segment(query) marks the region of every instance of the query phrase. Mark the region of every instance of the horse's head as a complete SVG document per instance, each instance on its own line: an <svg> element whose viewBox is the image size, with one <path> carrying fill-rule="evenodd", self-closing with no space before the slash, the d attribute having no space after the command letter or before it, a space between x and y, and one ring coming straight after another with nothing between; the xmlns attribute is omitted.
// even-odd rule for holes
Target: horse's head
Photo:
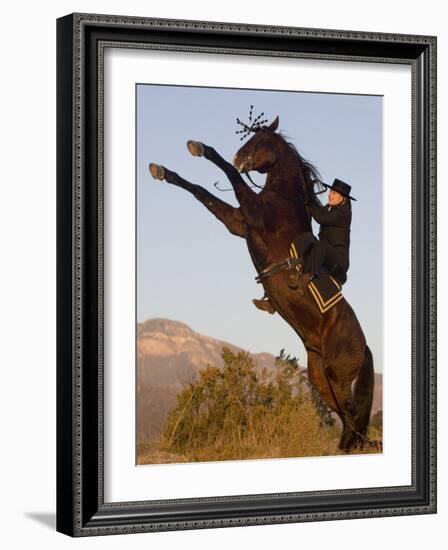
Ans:
<svg viewBox="0 0 448 550"><path fill-rule="evenodd" d="M238 150L233 160L233 164L239 172L244 173L255 170L261 173L269 172L276 163L278 158L278 140L281 138L275 133L279 124L279 117L277 116L273 122L268 126L260 126L251 130L254 134L250 140Z"/></svg>
<svg viewBox="0 0 448 550"><path fill-rule="evenodd" d="M310 195L324 190L322 179L317 169L313 164L302 157L294 145L286 140L284 135L277 131L279 124L278 115L270 125L261 125L268 120L256 121L264 114L261 113L250 126L237 119L238 123L244 128L237 133L254 134L237 152L233 160L233 164L240 173L247 173L251 171L257 171L261 173L272 173L281 170L281 177L275 177L269 182L269 175L264 189L270 189L282 187L284 192L289 185L288 196L293 197L296 192L302 195ZM252 123L252 110L249 118Z"/></svg>

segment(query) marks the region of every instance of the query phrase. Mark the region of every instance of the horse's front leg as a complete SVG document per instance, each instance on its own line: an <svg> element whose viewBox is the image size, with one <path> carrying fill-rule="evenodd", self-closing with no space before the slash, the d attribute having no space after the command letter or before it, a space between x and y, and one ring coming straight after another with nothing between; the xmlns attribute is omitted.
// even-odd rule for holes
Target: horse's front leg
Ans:
<svg viewBox="0 0 448 550"><path fill-rule="evenodd" d="M264 223L260 215L259 200L258 195L248 186L237 169L218 154L216 150L212 147L199 142L191 140L187 142L187 147L192 155L200 157L204 157L212 162L221 169L222 169L228 178L235 192L236 197L241 207L241 210L248 224L255 227L260 226Z"/></svg>
<svg viewBox="0 0 448 550"><path fill-rule="evenodd" d="M162 166L151 163L149 166L149 171L154 178L160 180L164 180L189 192L198 200L216 217L223 223L232 234L245 238L247 230L247 225L242 214L240 209L236 208L216 197L201 186L189 182L174 172Z"/></svg>

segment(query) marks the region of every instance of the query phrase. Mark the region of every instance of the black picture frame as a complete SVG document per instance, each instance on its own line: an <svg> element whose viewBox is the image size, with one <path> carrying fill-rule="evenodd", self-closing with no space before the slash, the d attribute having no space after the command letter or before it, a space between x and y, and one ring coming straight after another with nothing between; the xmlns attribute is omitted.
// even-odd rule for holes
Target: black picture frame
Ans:
<svg viewBox="0 0 448 550"><path fill-rule="evenodd" d="M184 529L189 529L436 513L436 42L436 37L195 21L85 14L72 14L57 20L57 415L57 530L73 537ZM192 51L210 51L275 55L354 61L409 64L412 68L412 125L413 129L412 184L413 231L412 238L412 332L412 433L412 485L405 486L296 493L222 496L151 502L104 503L102 454L103 390L103 204L103 191L99 175L102 164L101 67L102 44L110 42L137 49L142 44L173 50L187 47Z"/></svg>

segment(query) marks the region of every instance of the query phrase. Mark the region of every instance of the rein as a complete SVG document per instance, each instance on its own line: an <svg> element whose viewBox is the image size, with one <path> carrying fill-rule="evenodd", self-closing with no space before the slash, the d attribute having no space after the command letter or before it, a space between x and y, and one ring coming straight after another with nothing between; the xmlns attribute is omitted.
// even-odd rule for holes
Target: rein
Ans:
<svg viewBox="0 0 448 550"><path fill-rule="evenodd" d="M299 202L287 195L275 189L271 189L270 191L277 194L282 197L291 202L297 205L303 206L304 202ZM255 183L247 172L245 174L251 183L253 185L248 185L248 187L253 188L257 188L261 190L265 190L265 186L261 186ZM218 185L219 181L214 182L214 187L218 190L222 192L233 191L233 188L219 188ZM316 196L323 193L327 190L325 188L320 191L313 191ZM307 190L306 194L308 195L309 193Z"/></svg>

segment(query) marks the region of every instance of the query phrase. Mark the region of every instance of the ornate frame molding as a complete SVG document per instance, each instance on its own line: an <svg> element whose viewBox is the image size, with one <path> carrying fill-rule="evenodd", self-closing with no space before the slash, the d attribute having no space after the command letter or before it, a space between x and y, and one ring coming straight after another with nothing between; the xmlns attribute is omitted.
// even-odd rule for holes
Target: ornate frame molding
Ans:
<svg viewBox="0 0 448 550"><path fill-rule="evenodd" d="M436 37L229 23L145 18L87 14L74 14L58 20L58 498L57 529L74 537L152 531L375 517L436 512L436 62ZM412 65L413 182L412 219L413 246L412 299L413 323L412 391L413 409L413 482L411 486L350 490L137 502L105 503L103 487L102 409L103 373L103 209L102 142L103 120L103 48L108 47L145 48L181 51L247 54L366 62L403 63ZM95 426L88 426L84 419L87 410L97 414ZM93 321L86 318L87 304L95 306L96 315ZM239 36L249 47L223 45L234 41ZM93 111L99 116L95 129L87 121ZM154 517L161 506L167 509L162 521ZM281 512L270 513L269 503L274 501ZM186 32L201 45L187 44ZM380 493L386 497L383 504L376 501ZM417 407L424 418L416 418ZM326 510L321 499L328 499ZM202 504L202 513L194 507ZM211 510L203 510L206 502Z"/></svg>

